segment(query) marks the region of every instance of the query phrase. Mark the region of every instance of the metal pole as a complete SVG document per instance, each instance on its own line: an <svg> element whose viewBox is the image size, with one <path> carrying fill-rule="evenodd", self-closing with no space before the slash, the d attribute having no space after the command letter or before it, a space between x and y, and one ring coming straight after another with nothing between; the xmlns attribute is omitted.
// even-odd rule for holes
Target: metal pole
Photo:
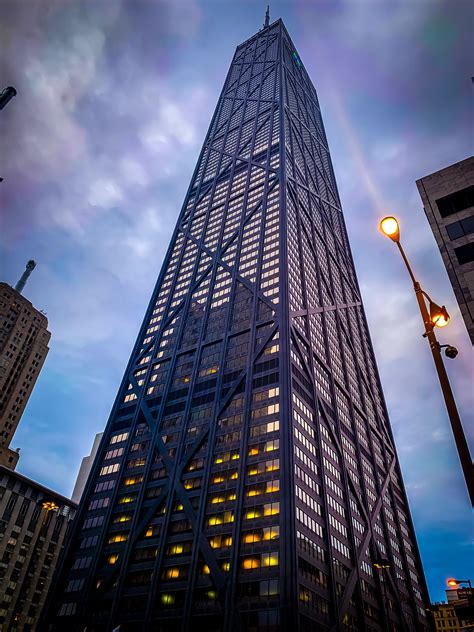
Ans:
<svg viewBox="0 0 474 632"><path fill-rule="evenodd" d="M434 326L431 321L420 284L415 278L403 249L400 243L396 242L403 259L406 265L413 283L414 289L425 328L425 335L429 342L445 402L465 480L472 506L474 506L474 469L467 442L442 357L439 344L434 333Z"/></svg>

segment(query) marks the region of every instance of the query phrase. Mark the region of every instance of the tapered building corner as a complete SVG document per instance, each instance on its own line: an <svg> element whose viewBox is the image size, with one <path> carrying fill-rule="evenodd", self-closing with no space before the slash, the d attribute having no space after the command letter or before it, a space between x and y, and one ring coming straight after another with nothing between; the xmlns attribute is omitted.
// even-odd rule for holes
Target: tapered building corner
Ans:
<svg viewBox="0 0 474 632"><path fill-rule="evenodd" d="M277 20L237 47L207 134L162 269L93 466L41 627L45 630L150 630L168 632L196 629L209 631L350 630L428 630L425 609L429 603L416 541L353 264L316 92L281 20Z"/></svg>

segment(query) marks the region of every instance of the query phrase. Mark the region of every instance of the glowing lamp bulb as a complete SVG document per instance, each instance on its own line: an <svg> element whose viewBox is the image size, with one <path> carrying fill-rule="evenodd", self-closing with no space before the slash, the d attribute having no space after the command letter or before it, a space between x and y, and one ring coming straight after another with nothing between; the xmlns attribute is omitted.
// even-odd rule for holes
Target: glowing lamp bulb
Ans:
<svg viewBox="0 0 474 632"><path fill-rule="evenodd" d="M380 221L380 229L382 233L391 239L396 242L399 241L399 234L400 236L399 228L399 224L396 218L392 216L387 216Z"/></svg>
<svg viewBox="0 0 474 632"><path fill-rule="evenodd" d="M457 587L458 583L457 582L454 578L451 578L447 580L447 585L453 587Z"/></svg>
<svg viewBox="0 0 474 632"><path fill-rule="evenodd" d="M450 321L450 317L444 305L441 307L434 303L430 303L430 319L433 324L437 327L443 327L447 325Z"/></svg>

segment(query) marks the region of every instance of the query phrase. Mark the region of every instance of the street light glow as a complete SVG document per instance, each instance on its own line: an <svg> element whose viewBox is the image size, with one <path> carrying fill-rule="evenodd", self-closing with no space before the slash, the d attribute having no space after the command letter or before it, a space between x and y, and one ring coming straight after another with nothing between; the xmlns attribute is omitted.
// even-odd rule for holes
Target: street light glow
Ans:
<svg viewBox="0 0 474 632"><path fill-rule="evenodd" d="M53 511L60 508L59 507L54 501L47 501L42 504L43 508L47 510L48 511Z"/></svg>
<svg viewBox="0 0 474 632"><path fill-rule="evenodd" d="M399 228L399 224L396 218L392 216L387 216L381 220L379 226L382 233L397 243L399 240L400 233Z"/></svg>
<svg viewBox="0 0 474 632"><path fill-rule="evenodd" d="M453 587L457 587L458 583L457 582L454 578L449 578L447 581L447 585Z"/></svg>
<svg viewBox="0 0 474 632"><path fill-rule="evenodd" d="M444 305L441 307L431 301L430 306L430 319L433 324L438 327L443 327L447 325L450 321L450 317Z"/></svg>

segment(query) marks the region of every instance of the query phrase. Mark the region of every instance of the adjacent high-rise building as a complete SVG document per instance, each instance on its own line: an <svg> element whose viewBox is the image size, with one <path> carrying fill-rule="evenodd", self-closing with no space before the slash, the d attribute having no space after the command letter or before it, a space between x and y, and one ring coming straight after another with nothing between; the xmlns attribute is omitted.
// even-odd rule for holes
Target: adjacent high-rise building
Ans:
<svg viewBox="0 0 474 632"><path fill-rule="evenodd" d="M35 266L35 261L29 261L25 271L15 288L0 281L0 464L15 469L19 456L19 451L10 449L10 444L46 357L51 333L47 330L48 324L46 316L32 305L21 293L28 277Z"/></svg>
<svg viewBox="0 0 474 632"><path fill-rule="evenodd" d="M0 464L0 632L33 632L37 629L38 621L69 526L74 516L77 505L59 494Z"/></svg>
<svg viewBox="0 0 474 632"><path fill-rule="evenodd" d="M424 207L425 212L437 243L471 340L474 345L474 156L466 159L425 177L416 182Z"/></svg>
<svg viewBox="0 0 474 632"><path fill-rule="evenodd" d="M428 599L415 536L360 295L316 92L281 19L269 25L267 18L264 28L237 48L202 149L162 269L93 466L50 599L42 629L79 631L142 630L169 632L189 630L265 632L284 630L426 630Z"/></svg>
<svg viewBox="0 0 474 632"><path fill-rule="evenodd" d="M73 502L79 503L83 493L88 478L102 438L103 433L97 433L95 436L90 455L83 458L80 467L73 491L72 496Z"/></svg>

